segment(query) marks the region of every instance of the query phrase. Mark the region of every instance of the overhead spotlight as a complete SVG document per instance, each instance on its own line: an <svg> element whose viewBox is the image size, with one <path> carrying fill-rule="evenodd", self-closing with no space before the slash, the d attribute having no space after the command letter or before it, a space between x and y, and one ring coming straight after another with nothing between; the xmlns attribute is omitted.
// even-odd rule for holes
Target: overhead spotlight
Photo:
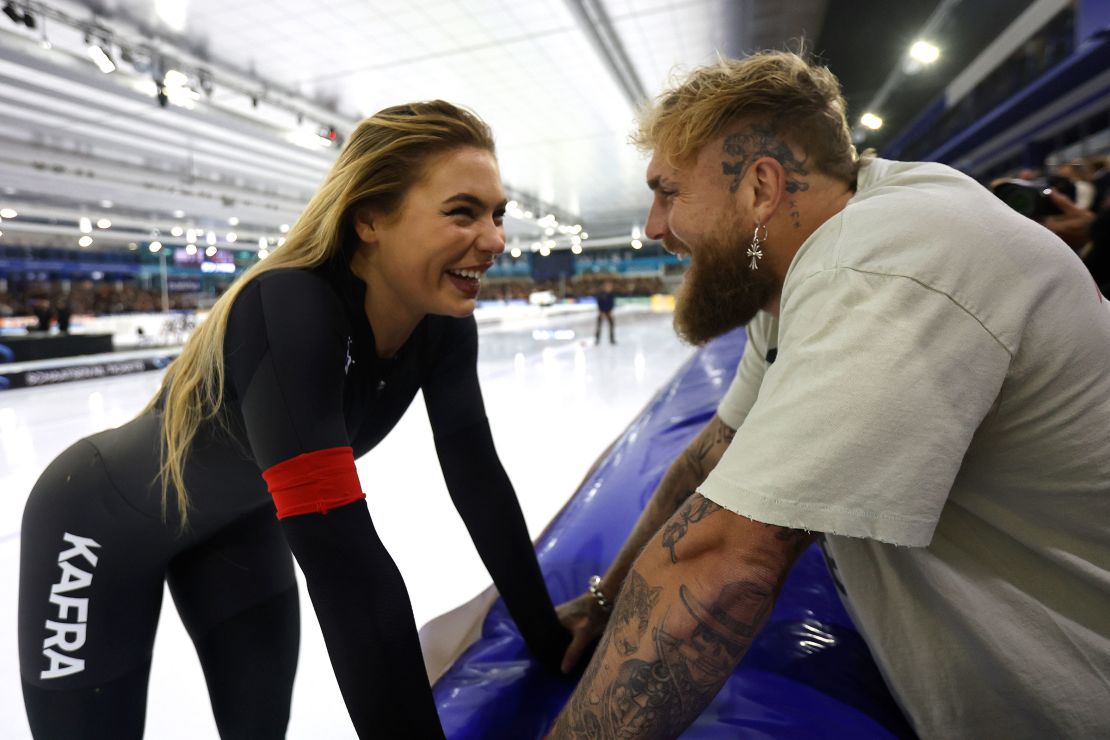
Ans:
<svg viewBox="0 0 1110 740"><path fill-rule="evenodd" d="M206 234L205 240L208 245L214 245L217 241L216 233L210 230Z"/></svg>
<svg viewBox="0 0 1110 740"><path fill-rule="evenodd" d="M90 58L102 73L108 74L115 71L117 67L109 50L108 43L88 35L86 37L87 53Z"/></svg>
<svg viewBox="0 0 1110 740"><path fill-rule="evenodd" d="M260 237L258 241L259 250L261 251L266 249L268 244L266 237Z"/></svg>
<svg viewBox="0 0 1110 740"><path fill-rule="evenodd" d="M189 228L185 234L187 243L191 244L195 244L197 240L197 233L195 229Z"/></svg>
<svg viewBox="0 0 1110 740"><path fill-rule="evenodd" d="M582 253L582 248L580 244L576 243L571 245L571 250L573 254L577 255Z"/></svg>
<svg viewBox="0 0 1110 740"><path fill-rule="evenodd" d="M638 239L633 239L630 243L632 248L636 250L641 249L643 245L642 241Z"/></svg>
<svg viewBox="0 0 1110 740"><path fill-rule="evenodd" d="M269 251L265 248L260 248L257 253L258 259L265 259L269 255Z"/></svg>
<svg viewBox="0 0 1110 740"><path fill-rule="evenodd" d="M93 240L91 236L86 235L81 237L78 241L78 245L83 248L89 247L93 242Z"/></svg>
<svg viewBox="0 0 1110 740"><path fill-rule="evenodd" d="M173 211L173 216L176 218L184 218L185 214L184 210L180 210L177 210Z"/></svg>
<svg viewBox="0 0 1110 740"><path fill-rule="evenodd" d="M510 251L510 255L515 259L519 258L522 253L520 247L513 247Z"/></svg>
<svg viewBox="0 0 1110 740"><path fill-rule="evenodd" d="M11 219L16 218L18 214L14 209L8 208L0 209L0 218Z"/></svg>
<svg viewBox="0 0 1110 740"><path fill-rule="evenodd" d="M110 200L105 199L100 201L100 207L107 209L113 208L114 203Z"/></svg>
<svg viewBox="0 0 1110 740"><path fill-rule="evenodd" d="M550 249L545 245L541 247L540 252L539 252L541 256L546 257L550 255Z"/></svg>
<svg viewBox="0 0 1110 740"><path fill-rule="evenodd" d="M185 248L186 254L191 256L197 254L197 248L195 244L188 244Z"/></svg>
<svg viewBox="0 0 1110 740"><path fill-rule="evenodd" d="M237 232L228 232L226 236L226 241L229 243L235 243L237 240Z"/></svg>
<svg viewBox="0 0 1110 740"><path fill-rule="evenodd" d="M237 226L240 222L240 221L237 217L233 216L228 219L228 224L231 226Z"/></svg>
<svg viewBox="0 0 1110 740"><path fill-rule="evenodd" d="M877 130L882 127L884 121L880 117L870 112L865 112L860 119L860 123L865 127L872 130Z"/></svg>
<svg viewBox="0 0 1110 740"><path fill-rule="evenodd" d="M162 243L158 241L152 241L149 245L149 250L151 253L155 253L159 252L162 248Z"/></svg>
<svg viewBox="0 0 1110 740"><path fill-rule="evenodd" d="M97 227L101 229L110 229L112 222L107 218L102 218L97 221Z"/></svg>
<svg viewBox="0 0 1110 740"><path fill-rule="evenodd" d="M214 246L208 246L205 251L206 256L210 257L214 257L218 251L217 247L213 245Z"/></svg>
<svg viewBox="0 0 1110 740"><path fill-rule="evenodd" d="M581 239L585 240L589 238L589 234L587 232L583 231L578 235L582 238Z"/></svg>
<svg viewBox="0 0 1110 740"><path fill-rule="evenodd" d="M181 237L184 233L184 229L181 227L176 225L171 228L171 235L175 237Z"/></svg>
<svg viewBox="0 0 1110 740"><path fill-rule="evenodd" d="M279 227L280 232L284 234L288 232L290 228L291 227L287 224L281 224Z"/></svg>
<svg viewBox="0 0 1110 740"><path fill-rule="evenodd" d="M91 233L92 227L91 220L87 217L79 217L79 228L80 232L86 234Z"/></svg>
<svg viewBox="0 0 1110 740"><path fill-rule="evenodd" d="M936 62L940 54L939 48L929 42L922 40L917 40L911 47L909 51L910 57L918 62L928 65Z"/></svg>

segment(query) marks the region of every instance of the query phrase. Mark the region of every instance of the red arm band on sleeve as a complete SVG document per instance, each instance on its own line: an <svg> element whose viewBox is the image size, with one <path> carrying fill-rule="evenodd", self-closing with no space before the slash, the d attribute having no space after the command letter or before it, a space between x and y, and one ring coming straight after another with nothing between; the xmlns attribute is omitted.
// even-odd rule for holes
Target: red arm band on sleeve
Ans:
<svg viewBox="0 0 1110 740"><path fill-rule="evenodd" d="M351 447L336 447L302 454L274 465L261 473L276 504L278 519L309 513L326 513L330 510L365 498L358 477Z"/></svg>

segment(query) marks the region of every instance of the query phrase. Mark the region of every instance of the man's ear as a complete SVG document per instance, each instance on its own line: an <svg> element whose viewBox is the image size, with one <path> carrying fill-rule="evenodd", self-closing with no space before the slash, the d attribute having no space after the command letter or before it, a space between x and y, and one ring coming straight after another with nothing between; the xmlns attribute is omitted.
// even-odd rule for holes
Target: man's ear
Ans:
<svg viewBox="0 0 1110 740"><path fill-rule="evenodd" d="M351 215L352 224L357 235L362 242L368 244L373 244L377 242L377 233L375 227L375 217L369 208L358 208L353 211Z"/></svg>
<svg viewBox="0 0 1110 740"><path fill-rule="evenodd" d="M752 214L757 223L766 224L771 220L786 195L787 177L784 167L776 158L765 156L757 159L751 166L751 181Z"/></svg>

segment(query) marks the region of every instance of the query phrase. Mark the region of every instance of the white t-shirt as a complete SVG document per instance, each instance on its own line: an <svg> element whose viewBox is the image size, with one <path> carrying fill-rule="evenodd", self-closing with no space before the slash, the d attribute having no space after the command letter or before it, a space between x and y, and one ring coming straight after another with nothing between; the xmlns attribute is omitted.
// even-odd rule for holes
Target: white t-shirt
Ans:
<svg viewBox="0 0 1110 740"><path fill-rule="evenodd" d="M803 244L786 275L778 321L763 312L749 325L749 342L718 415L738 433L699 493L756 521L826 533L826 547L856 622L895 695L923 738L1110 737L1110 307L1073 251L1045 229L1012 211L974 181L943 165L872 160L861 169L856 196ZM778 347L773 365L764 358L771 347Z"/></svg>

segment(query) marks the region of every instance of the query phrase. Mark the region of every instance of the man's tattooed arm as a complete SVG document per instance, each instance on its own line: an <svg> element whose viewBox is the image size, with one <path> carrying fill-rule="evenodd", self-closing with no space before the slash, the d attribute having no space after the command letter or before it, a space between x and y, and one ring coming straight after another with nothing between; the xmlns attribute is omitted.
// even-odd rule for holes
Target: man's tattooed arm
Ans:
<svg viewBox="0 0 1110 740"><path fill-rule="evenodd" d="M718 462L734 436L735 430L729 427L718 417L714 417L673 463L656 489L633 530L602 580L602 590L611 597L618 591L636 557L647 542L704 481Z"/></svg>
<svg viewBox="0 0 1110 740"><path fill-rule="evenodd" d="M809 184L801 179L811 174L806 166L808 156L799 160L789 146L770 126L763 124L755 124L743 133L732 134L726 137L723 146L724 154L729 158L722 161L722 174L732 176L728 190L733 193L737 192L741 179L754 161L761 157L770 157L780 162L787 174L786 191L791 194L808 190Z"/></svg>
<svg viewBox="0 0 1110 740"><path fill-rule="evenodd" d="M770 614L780 588L799 553L815 536L807 532L762 524L737 515L694 495L646 548L631 571L600 646L582 680L551 731L550 738L674 738L702 712L737 665ZM678 522L685 522L681 535L666 537Z"/></svg>

